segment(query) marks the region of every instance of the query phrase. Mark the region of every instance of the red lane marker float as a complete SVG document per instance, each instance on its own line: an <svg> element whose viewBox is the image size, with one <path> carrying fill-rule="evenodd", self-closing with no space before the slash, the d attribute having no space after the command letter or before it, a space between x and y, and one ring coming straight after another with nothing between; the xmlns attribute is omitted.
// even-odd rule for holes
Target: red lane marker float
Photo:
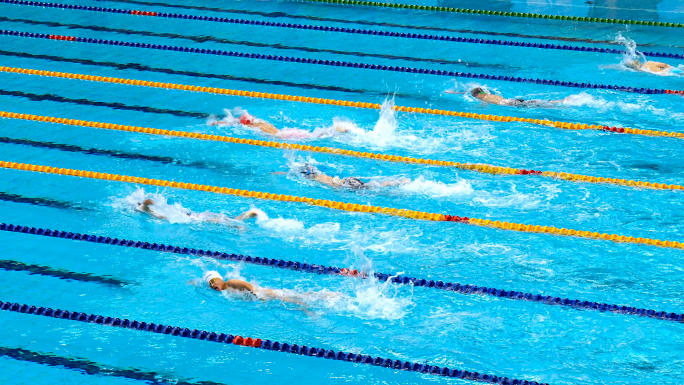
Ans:
<svg viewBox="0 0 684 385"><path fill-rule="evenodd" d="M235 336L233 340L233 344L241 346L252 347L257 348L261 347L262 341L260 338L254 339L250 338L252 337L244 338L241 336Z"/></svg>
<svg viewBox="0 0 684 385"><path fill-rule="evenodd" d="M156 12L150 12L134 10L132 10L131 9L130 14L134 15L151 16L156 16L159 14Z"/></svg>
<svg viewBox="0 0 684 385"><path fill-rule="evenodd" d="M49 39L57 40L70 41L76 41L76 37L71 36L55 35L49 35Z"/></svg>

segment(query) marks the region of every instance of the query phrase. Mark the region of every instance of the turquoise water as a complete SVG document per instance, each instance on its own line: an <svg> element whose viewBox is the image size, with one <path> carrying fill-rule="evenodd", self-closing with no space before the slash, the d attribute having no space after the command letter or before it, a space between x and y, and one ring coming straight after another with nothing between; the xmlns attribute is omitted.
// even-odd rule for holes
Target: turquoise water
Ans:
<svg viewBox="0 0 684 385"><path fill-rule="evenodd" d="M109 246L2 232L3 260L114 279L121 284L58 278L45 272L0 270L3 300L101 314L431 364L555 384L681 383L682 325L659 320L334 277ZM177 190L0 169L0 192L27 198L0 200L0 222L10 223L381 272L682 313L681 251L643 246L495 230L452 223L434 223L191 191ZM679 241L684 240L681 193L574 183L535 177L497 176L432 167L367 161L360 159L4 119L0 127L1 160L98 171L392 207ZM270 140L269 136L240 125L209 126L218 119L228 122L240 108L283 129L312 131L322 135L292 142L455 161L682 184L680 140L410 114L204 94L1 73L0 110ZM684 113L681 96L635 94L491 81L480 83L463 79L231 58L1 36L0 65L7 66L380 103L682 132ZM684 89L684 78L629 71L618 55L436 42L13 6L1 4L0 29L434 69L680 90ZM177 381L215 383L367 382L372 384L459 383L464 381L366 366L4 312L0 316L0 383L116 383ZM208 6L197 2L175 3L181 8L135 2L82 1L77 4L296 23L615 48L628 38L645 51L681 53L680 30L337 6L303 2L212 2L212 10L182 8ZM578 1L539 3L494 1L488 9L681 22L683 11L676 1L632 2L621 9ZM200 282L206 269L302 297L311 313L281 303L249 301L237 294L211 292ZM330 175L377 180L411 178L407 186L358 192L332 189L304 179L295 171L303 162L313 162ZM446 94L447 90L464 91L477 85L511 98L570 99L555 108L520 108L484 105L469 96ZM183 210L236 215L254 206L266 214L237 228L190 219ZM154 219L135 210L135 203L146 197L155 199L169 220ZM423 4L480 8L479 1L449 1ZM333 125L348 127L348 134L334 134Z"/></svg>

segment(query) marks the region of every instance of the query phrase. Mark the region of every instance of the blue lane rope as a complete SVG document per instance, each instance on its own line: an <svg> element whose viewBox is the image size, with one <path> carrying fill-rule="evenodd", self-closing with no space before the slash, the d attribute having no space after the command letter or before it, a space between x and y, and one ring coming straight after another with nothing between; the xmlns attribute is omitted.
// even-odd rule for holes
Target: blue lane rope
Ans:
<svg viewBox="0 0 684 385"><path fill-rule="evenodd" d="M10 224L0 223L0 231L12 232L96 243L129 247L165 252L203 256L220 260L241 261L247 263L305 272L330 275L349 275L344 269L329 266L249 256L176 246L91 235ZM395 283L455 292L466 294L477 294L509 299L536 302L548 305L556 305L582 309L642 316L650 318L678 322L684 322L684 314L679 314L625 306L549 296L477 286L468 284L464 285L457 283L429 280L404 276L394 276L382 273L374 273L374 277L380 281L386 281L392 277L391 281Z"/></svg>
<svg viewBox="0 0 684 385"><path fill-rule="evenodd" d="M560 45L499 40L479 39L434 35L371 30L296 24L242 19L233 19L216 17L154 12L144 12L143 16L148 16L227 23L308 30L391 37L454 42L535 48L545 49L618 54L624 54L628 51L616 49L591 47ZM0 0L0 3L64 9L69 9L98 12L140 15L139 11L123 9L84 6L16 0ZM664 58L683 59L684 55L658 52L641 52L644 56Z"/></svg>
<svg viewBox="0 0 684 385"><path fill-rule="evenodd" d="M93 314L34 306L25 304L13 303L0 301L0 309L6 311L95 324L175 336L179 337L203 340L218 343L245 346L260 349L349 362L384 367L397 370L402 370L421 373L503 385L549 385L533 381L521 380L498 376L423 364L408 361L392 360L387 358L323 349L273 341L248 338L222 333L210 332L202 330L177 327L160 324L150 323L126 319L122 319Z"/></svg>
<svg viewBox="0 0 684 385"><path fill-rule="evenodd" d="M268 55L209 49L130 42L58 35L54 35L6 30L0 30L0 35L29 38L34 38L95 44L119 46L181 52L256 59L343 67L432 75L479 79L538 84L569 87L595 89L605 89L644 94L684 93L684 91L644 88L628 87L624 86L571 82L483 74L405 67L370 64L340 61L324 60L284 56Z"/></svg>

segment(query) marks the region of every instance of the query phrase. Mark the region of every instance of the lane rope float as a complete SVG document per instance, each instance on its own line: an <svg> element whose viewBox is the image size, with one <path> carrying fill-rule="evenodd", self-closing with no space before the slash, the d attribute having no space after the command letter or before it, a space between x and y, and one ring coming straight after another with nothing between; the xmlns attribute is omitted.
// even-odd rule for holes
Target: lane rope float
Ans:
<svg viewBox="0 0 684 385"><path fill-rule="evenodd" d="M114 238L89 234L39 228L10 224L0 223L0 231L3 231L103 244L188 255L202 256L216 259L233 261L315 274L332 275L366 279L366 273L351 269L268 258L254 257L236 254L162 244ZM679 314L640 308L557 297L546 295L527 293L510 290L504 290L488 287L435 280L429 280L405 276L397 276L377 272L372 275L380 281L384 282L389 280L394 283L457 292L463 294L490 296L514 300L530 301L550 305L555 305L596 311L635 315L656 319L680 322L684 322L684 314Z"/></svg>
<svg viewBox="0 0 684 385"><path fill-rule="evenodd" d="M0 309L6 311L95 324L106 326L170 335L178 337L189 338L230 345L234 345L301 355L383 367L427 374L505 385L548 385L532 381L513 379L498 376L423 364L407 361L403 361L346 352L322 349L249 337L235 336L223 333L210 332L196 329L192 330L185 328L118 318L80 312L40 307L30 305L0 301Z"/></svg>
<svg viewBox="0 0 684 385"><path fill-rule="evenodd" d="M614 184L627 187L656 189L661 190L684 190L684 185L646 182L615 178L608 178L561 172L529 170L485 164L465 163L374 153L328 147L304 145L292 143L258 140L192 132L180 131L97 122L61 118L29 114L23 114L0 111L0 118L45 122L81 127L86 127L129 132L143 133L153 135L169 136L256 146L331 154L399 163L420 164L435 166L451 167L464 170L497 175L534 175L580 183Z"/></svg>
<svg viewBox="0 0 684 385"><path fill-rule="evenodd" d="M433 6L417 5L413 4L391 3L357 0L305 0L311 2L315 2L335 4L368 6L392 8L444 12L496 16L558 20L605 23L614 24L623 24L648 26L671 27L683 28L684 24L680 23L674 23L606 18L540 14L534 13L499 11Z"/></svg>
<svg viewBox="0 0 684 385"><path fill-rule="evenodd" d="M311 25L306 25L287 23L217 17L183 14L179 14L110 8L83 6L76 5L71 7L67 4L53 3L42 3L31 1L0 0L0 3L40 7L98 12L143 16L150 16L188 20L194 20L271 27L353 34L393 37L412 39L431 40L451 42L509 46L544 49L616 54L626 54L626 50L596 47L574 46L514 41L483 39L396 32ZM678 54L655 52L639 52L645 56L663 58L684 59L684 55Z"/></svg>
<svg viewBox="0 0 684 385"><path fill-rule="evenodd" d="M684 94L684 91L663 89L642 88L612 85L560 81L485 74L407 67L381 65L341 61L327 60L285 56L269 55L188 47L162 45L145 43L77 37L62 35L54 35L6 30L0 30L0 35L17 37L42 39L104 45L121 46L126 47L211 55L283 62L362 69L429 75L491 80L523 83L527 83L587 89L603 89L643 94Z"/></svg>
<svg viewBox="0 0 684 385"><path fill-rule="evenodd" d="M20 68L0 66L0 72L12 73L98 82L131 85L146 87L207 93L215 94L289 101L316 104L322 104L380 110L382 104L299 96L229 89L223 88L198 86L111 77ZM461 112L457 111L403 106L394 106L395 111L436 115L454 116L471 119L502 122L516 122L533 124L541 126L573 130L592 130L637 135L670 137L684 140L684 133L610 126L579 123L573 123L540 119Z"/></svg>
<svg viewBox="0 0 684 385"><path fill-rule="evenodd" d="M418 211L357 204L281 194L269 193L190 183L153 179L115 174L20 163L0 161L0 168L44 173L49 174L74 176L86 178L157 186L209 192L267 200L303 203L315 206L351 212L374 213L419 220L443 222L456 222L478 226L521 232L539 233L602 240L623 243L642 244L667 248L673 248L680 249L684 248L684 243L679 242L594 232L546 226L497 221Z"/></svg>

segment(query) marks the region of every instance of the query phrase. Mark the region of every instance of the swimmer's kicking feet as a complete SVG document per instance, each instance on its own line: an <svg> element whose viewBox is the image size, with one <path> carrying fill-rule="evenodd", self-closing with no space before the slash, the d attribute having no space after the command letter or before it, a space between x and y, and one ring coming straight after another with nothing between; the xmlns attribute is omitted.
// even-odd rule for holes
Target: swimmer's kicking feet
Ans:
<svg viewBox="0 0 684 385"><path fill-rule="evenodd" d="M475 87L470 92L472 96L484 102L504 106L529 107L547 107L564 102L567 99L559 100L548 100L550 101L535 99L528 100L522 99L508 99L498 95L492 94L480 87ZM449 90L445 93L459 94L461 93Z"/></svg>
<svg viewBox="0 0 684 385"><path fill-rule="evenodd" d="M234 218L227 217L226 215L220 214L207 215L204 213L195 213L188 210L184 212L190 219L212 223L220 223L227 224L230 220L241 221L255 217L262 213L260 210L253 208L241 214ZM167 217L155 211L153 207L155 204L154 200L150 199L146 199L142 202L138 202L136 208L137 210L148 214L158 219L167 220L169 219Z"/></svg>
<svg viewBox="0 0 684 385"><path fill-rule="evenodd" d="M633 70L661 75L671 74L678 75L682 74L684 71L678 68L665 63L652 61L643 61L636 59L624 62L625 65Z"/></svg>
<svg viewBox="0 0 684 385"><path fill-rule="evenodd" d="M329 176L319 170L311 164L307 163L302 165L299 171L305 178L336 188L344 188L356 190L381 187L393 187L405 184L410 183L410 179L404 178L396 180L383 181L379 183L374 181L365 182L353 177L341 178Z"/></svg>
<svg viewBox="0 0 684 385"><path fill-rule="evenodd" d="M269 135L278 136L282 131L277 128L273 125L260 119L258 119L248 113L244 113L240 116L239 120L241 124L252 128L256 128ZM341 133L345 133L349 130L347 128L339 126L335 126L335 131ZM213 126L222 125L229 125L229 123L222 121L217 121L209 124Z"/></svg>

